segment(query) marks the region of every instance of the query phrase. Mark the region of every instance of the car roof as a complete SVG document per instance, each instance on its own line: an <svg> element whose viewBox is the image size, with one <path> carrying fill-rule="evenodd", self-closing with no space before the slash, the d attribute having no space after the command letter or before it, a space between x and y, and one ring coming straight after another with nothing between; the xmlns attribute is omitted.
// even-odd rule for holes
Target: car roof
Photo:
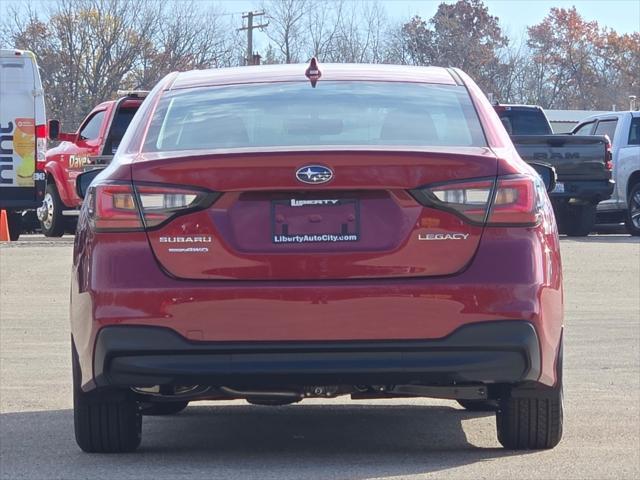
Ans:
<svg viewBox="0 0 640 480"><path fill-rule="evenodd" d="M494 105L494 108L503 107L507 107L511 109L521 109L538 110L542 110L544 109L540 106L536 105L518 104L504 104L500 103Z"/></svg>
<svg viewBox="0 0 640 480"><path fill-rule="evenodd" d="M32 59L36 57L32 52L28 50L12 49L0 49L0 58L11 58L23 56Z"/></svg>
<svg viewBox="0 0 640 480"><path fill-rule="evenodd" d="M134 97L127 97L123 102L121 106L123 108L129 108L138 107L143 103L144 98ZM108 108L111 105L118 102L121 99L116 99L114 100L109 100L102 102L94 107L92 111L95 110L100 110Z"/></svg>
<svg viewBox="0 0 640 480"><path fill-rule="evenodd" d="M170 90L195 87L239 84L308 81L304 74L309 64L286 64L284 65L269 65L201 70L196 70L178 73L169 87ZM341 81L375 81L398 82L429 83L449 85L454 85L458 84L450 71L442 67L429 67L407 66L376 64L344 64L318 63L321 74L319 82L336 80Z"/></svg>
<svg viewBox="0 0 640 480"><path fill-rule="evenodd" d="M614 118L612 117L620 118L627 114L631 114L633 118L640 116L640 111L632 111L629 110L625 111L613 111L591 115L580 120L580 121L576 126L586 123L601 119L608 118Z"/></svg>

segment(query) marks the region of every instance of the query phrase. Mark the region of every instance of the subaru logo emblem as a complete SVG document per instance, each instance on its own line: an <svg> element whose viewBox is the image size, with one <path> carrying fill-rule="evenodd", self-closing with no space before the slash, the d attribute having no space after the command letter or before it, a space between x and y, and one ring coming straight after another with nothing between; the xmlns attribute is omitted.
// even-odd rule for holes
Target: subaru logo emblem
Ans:
<svg viewBox="0 0 640 480"><path fill-rule="evenodd" d="M296 178L301 182L308 184L320 184L328 182L333 178L333 172L330 168L318 165L309 165L299 168L296 172Z"/></svg>

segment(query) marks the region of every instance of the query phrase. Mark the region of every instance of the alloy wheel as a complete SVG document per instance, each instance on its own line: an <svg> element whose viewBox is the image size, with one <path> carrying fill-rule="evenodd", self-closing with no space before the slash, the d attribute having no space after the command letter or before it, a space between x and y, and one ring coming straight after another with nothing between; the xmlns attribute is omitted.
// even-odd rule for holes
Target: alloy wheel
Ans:
<svg viewBox="0 0 640 480"><path fill-rule="evenodd" d="M640 229L640 189L635 191L631 198L629 207L630 211L630 217L632 222L635 227Z"/></svg>
<svg viewBox="0 0 640 480"><path fill-rule="evenodd" d="M50 229L52 226L54 214L54 203L51 194L47 192L45 195L43 202L43 206L45 211L44 219L42 221L45 228Z"/></svg>

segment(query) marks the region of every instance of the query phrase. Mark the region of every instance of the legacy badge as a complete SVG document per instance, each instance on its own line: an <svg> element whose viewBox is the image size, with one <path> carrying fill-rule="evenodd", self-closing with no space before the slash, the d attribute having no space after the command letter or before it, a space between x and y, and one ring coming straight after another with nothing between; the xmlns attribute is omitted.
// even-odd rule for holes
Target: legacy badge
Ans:
<svg viewBox="0 0 640 480"><path fill-rule="evenodd" d="M428 241L449 240L466 240L470 234L458 233L424 233L422 234L418 234L418 240Z"/></svg>

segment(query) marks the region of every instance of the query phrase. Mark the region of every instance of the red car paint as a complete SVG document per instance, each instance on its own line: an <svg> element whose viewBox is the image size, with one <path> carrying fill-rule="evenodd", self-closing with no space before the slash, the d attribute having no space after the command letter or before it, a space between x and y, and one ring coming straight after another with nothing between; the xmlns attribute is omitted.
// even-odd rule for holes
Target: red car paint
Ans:
<svg viewBox="0 0 640 480"><path fill-rule="evenodd" d="M199 72L168 76L153 92L130 128L120 152L92 188L81 212L75 241L71 297L71 326L84 392L99 387L97 369L105 368L96 351L101 330L113 326L164 327L192 345L262 345L306 342L419 341L446 339L464 326L513 321L526 321L534 326L540 348L540 370L533 382L549 388L557 384L562 331L563 294L559 241L553 213L546 192L539 193L536 220L528 225L493 224L491 219L500 211L496 205L485 226L451 211L422 204L412 192L422 186L481 179L532 178L532 169L519 158L497 115L477 86L463 72L442 69L347 65L323 66L317 90L327 81L356 80L464 84L481 121L487 147L457 147L303 148L213 152L151 153L142 148L150 128L150 120L159 101L168 90L206 86L305 81L303 67L296 65ZM362 236L354 243L280 245L269 242L269 205L280 199L328 199L359 199ZM131 190L132 184L141 189L165 188L218 191L211 205L175 216L151 229L138 228L140 217L123 214L141 208L143 198L115 209L118 192ZM297 181L294 172L305 165L322 165L334 171L334 178L325 185L308 186ZM119 230L105 230L101 212L111 212ZM320 207L309 207L309 223L330 214ZM331 211L345 224L353 220L347 207ZM294 225L299 219L284 208L274 212ZM169 250L187 242L196 249L177 255ZM428 234L442 236L439 241L420 241ZM106 192L117 182L111 198Z"/></svg>

